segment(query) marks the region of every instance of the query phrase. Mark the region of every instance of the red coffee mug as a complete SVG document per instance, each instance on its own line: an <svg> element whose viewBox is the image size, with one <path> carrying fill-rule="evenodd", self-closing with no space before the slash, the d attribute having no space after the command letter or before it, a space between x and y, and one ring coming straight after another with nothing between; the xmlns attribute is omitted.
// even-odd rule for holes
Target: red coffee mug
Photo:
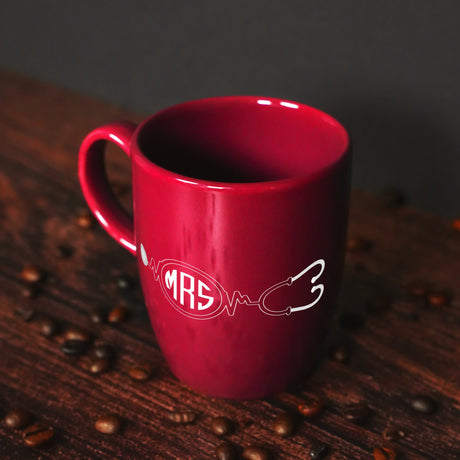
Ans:
<svg viewBox="0 0 460 460"><path fill-rule="evenodd" d="M343 262L350 186L351 148L346 130L332 117L311 107L280 99L246 96L213 98L184 103L161 111L137 126L127 122L113 123L93 130L83 141L79 155L79 175L84 195L94 215L110 235L137 257L141 283L152 326L160 346L173 373L192 388L214 396L230 398L258 398L281 391L308 369L315 357L338 293ZM123 149L131 159L134 211L134 220L122 210L112 194L104 169L104 141L112 141Z"/></svg>

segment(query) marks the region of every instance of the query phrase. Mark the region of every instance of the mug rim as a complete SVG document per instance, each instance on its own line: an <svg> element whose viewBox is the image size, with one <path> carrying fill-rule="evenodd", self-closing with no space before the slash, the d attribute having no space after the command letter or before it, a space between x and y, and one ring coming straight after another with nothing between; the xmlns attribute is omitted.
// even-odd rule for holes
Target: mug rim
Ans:
<svg viewBox="0 0 460 460"><path fill-rule="evenodd" d="M284 188L288 188L309 182L325 175L346 157L351 151L351 141L349 133L337 119L319 109L302 103L280 98L263 96L238 95L236 96L217 96L192 100L176 104L165 108L144 119L136 128L131 141L131 151L134 147L136 157L143 167L176 182L202 189L229 191L263 191ZM231 102L231 101L245 104L278 105L287 109L299 109L303 112L310 112L327 123L333 126L339 134L344 146L333 161L313 172L278 179L244 182L228 182L197 178L191 176L187 176L161 166L149 159L142 150L139 141L141 133L155 118L159 118L166 113L193 105L202 104L209 104L217 102Z"/></svg>

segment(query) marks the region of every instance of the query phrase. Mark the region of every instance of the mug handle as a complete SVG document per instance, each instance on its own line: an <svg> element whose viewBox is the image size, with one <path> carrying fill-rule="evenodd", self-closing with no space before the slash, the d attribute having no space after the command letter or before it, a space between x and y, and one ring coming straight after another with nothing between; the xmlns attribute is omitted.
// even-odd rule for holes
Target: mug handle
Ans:
<svg viewBox="0 0 460 460"><path fill-rule="evenodd" d="M136 128L135 124L125 121L119 121L99 127L92 131L84 138L79 151L79 179L84 196L93 214L106 231L120 244L136 256L136 248L133 219L121 206L117 200L107 180L104 157L105 147L107 141L113 142L118 146L130 157L130 143Z"/></svg>

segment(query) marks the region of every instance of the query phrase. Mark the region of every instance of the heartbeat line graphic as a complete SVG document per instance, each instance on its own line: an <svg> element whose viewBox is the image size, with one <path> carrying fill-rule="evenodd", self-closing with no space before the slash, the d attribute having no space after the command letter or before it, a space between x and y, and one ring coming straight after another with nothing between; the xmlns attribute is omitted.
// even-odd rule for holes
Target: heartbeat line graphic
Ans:
<svg viewBox="0 0 460 460"><path fill-rule="evenodd" d="M151 270L154 280L159 283L164 295L172 306L180 313L191 318L201 320L213 318L226 311L229 316L233 316L236 310L237 305L242 305L258 307L262 313L272 316L282 316L306 310L316 305L324 294L324 284L315 284L323 274L326 264L324 259L318 259L299 273L271 286L262 293L258 299L254 300L237 290L230 295L219 282L203 271L187 263L173 259L165 259L157 262L151 257L149 261L144 245L140 243L140 253L143 264ZM305 276L307 290L311 294L319 292L313 301L300 306L283 306L278 309L273 309L267 306L267 297L274 292L283 287L291 285ZM313 275L310 279L307 274Z"/></svg>

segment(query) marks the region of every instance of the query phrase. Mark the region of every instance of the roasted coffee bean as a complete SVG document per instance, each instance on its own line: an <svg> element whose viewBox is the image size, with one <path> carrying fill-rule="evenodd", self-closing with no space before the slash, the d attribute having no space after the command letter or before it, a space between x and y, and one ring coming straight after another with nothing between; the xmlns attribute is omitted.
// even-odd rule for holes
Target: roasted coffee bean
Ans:
<svg viewBox="0 0 460 460"><path fill-rule="evenodd" d="M454 219L452 223L452 226L455 230L460 231L460 218L456 218L458 219Z"/></svg>
<svg viewBox="0 0 460 460"><path fill-rule="evenodd" d="M376 460L395 460L397 456L397 455L394 449L390 447L384 446L386 447L376 447L373 452L374 458Z"/></svg>
<svg viewBox="0 0 460 460"><path fill-rule="evenodd" d="M96 357L101 358L109 359L113 358L114 354L114 350L113 347L108 344L96 344L94 348L93 352Z"/></svg>
<svg viewBox="0 0 460 460"><path fill-rule="evenodd" d="M26 322L27 322L31 321L34 317L36 312L34 308L30 306L24 305L26 306L22 306L15 309L15 315L22 320Z"/></svg>
<svg viewBox="0 0 460 460"><path fill-rule="evenodd" d="M347 342L343 342L332 345L329 349L329 357L333 360L339 362L344 363L348 361L350 357L350 347Z"/></svg>
<svg viewBox="0 0 460 460"><path fill-rule="evenodd" d="M64 336L66 340L72 340L85 342L89 342L91 339L91 334L87 331L86 331L79 328L73 327L66 330Z"/></svg>
<svg viewBox="0 0 460 460"><path fill-rule="evenodd" d="M32 264L28 264L23 267L21 274L22 279L29 283L35 283L43 279L44 277L44 272L37 266Z"/></svg>
<svg viewBox="0 0 460 460"><path fill-rule="evenodd" d="M16 409L12 410L5 415L4 420L5 425L10 428L19 429L23 428L28 425L29 425L33 418L32 414L28 411L21 408Z"/></svg>
<svg viewBox="0 0 460 460"><path fill-rule="evenodd" d="M79 212L76 218L76 223L80 228L87 229L91 228L95 225L95 221L94 217L90 211L86 209L84 209Z"/></svg>
<svg viewBox="0 0 460 460"><path fill-rule="evenodd" d="M106 434L115 434L119 432L121 428L121 418L116 415L112 414L108 414L99 417L95 423L95 429L100 432Z"/></svg>
<svg viewBox="0 0 460 460"><path fill-rule="evenodd" d="M364 316L358 312L350 311L345 311L340 315L339 322L340 326L346 329L351 331L355 331L363 327L365 322Z"/></svg>
<svg viewBox="0 0 460 460"><path fill-rule="evenodd" d="M317 444L312 447L310 451L310 458L313 460L320 460L324 458L327 453L328 449L328 446L324 444Z"/></svg>
<svg viewBox="0 0 460 460"><path fill-rule="evenodd" d="M107 318L107 314L106 313L103 309L99 308L93 308L89 313L90 318L93 323L98 324L106 322Z"/></svg>
<svg viewBox="0 0 460 460"><path fill-rule="evenodd" d="M56 321L51 318L47 317L41 317L38 321L38 326L40 334L44 336L45 337L50 337L54 336L57 332L58 328Z"/></svg>
<svg viewBox="0 0 460 460"><path fill-rule="evenodd" d="M417 280L410 282L406 287L407 292L411 295L415 297L423 297L427 294L428 290L428 286L426 282L420 280Z"/></svg>
<svg viewBox="0 0 460 460"><path fill-rule="evenodd" d="M62 343L61 347L61 351L65 354L71 356L77 356L83 354L86 350L88 345L88 341L74 340L66 340Z"/></svg>
<svg viewBox="0 0 460 460"><path fill-rule="evenodd" d="M275 419L273 426L273 430L279 435L283 437L287 437L292 435L295 430L296 426L296 419L292 414L288 413L280 413Z"/></svg>
<svg viewBox="0 0 460 460"><path fill-rule="evenodd" d="M236 448L233 444L226 442L222 444L216 449L216 459L219 460L237 460L238 458L238 452Z"/></svg>
<svg viewBox="0 0 460 460"><path fill-rule="evenodd" d="M429 396L424 395L420 395L415 397L411 401L411 407L417 412L425 414L430 414L436 412L436 404L434 400Z"/></svg>
<svg viewBox="0 0 460 460"><path fill-rule="evenodd" d="M343 414L346 419L358 423L364 421L368 417L370 413L370 408L363 402L358 403L354 403L347 406L343 410Z"/></svg>
<svg viewBox="0 0 460 460"><path fill-rule="evenodd" d="M32 285L31 284L24 286L21 290L21 295L26 298L29 299L33 299L37 297L39 292L39 290L36 285Z"/></svg>
<svg viewBox="0 0 460 460"><path fill-rule="evenodd" d="M259 446L249 446L245 448L244 447L242 454L242 458L245 460L268 460L272 458L271 453L269 450L263 447Z"/></svg>
<svg viewBox="0 0 460 460"><path fill-rule="evenodd" d="M320 399L313 399L311 400L305 401L302 403L298 405L298 410L303 416L308 417L313 417L317 415L323 410L324 406L324 401Z"/></svg>
<svg viewBox="0 0 460 460"><path fill-rule="evenodd" d="M230 434L233 430L233 425L232 421L225 417L216 417L211 420L211 430L215 435L220 436L224 436Z"/></svg>
<svg viewBox="0 0 460 460"><path fill-rule="evenodd" d="M58 245L56 249L56 253L58 258L62 259L66 259L70 258L73 254L74 250L72 247L65 245Z"/></svg>
<svg viewBox="0 0 460 460"><path fill-rule="evenodd" d="M53 438L54 434L54 429L50 426L46 424L41 423L37 423L26 428L23 433L23 437L25 444L32 447L36 447L40 446L49 441Z"/></svg>
<svg viewBox="0 0 460 460"><path fill-rule="evenodd" d="M134 284L135 284L133 278L128 275L124 274L121 274L117 279L117 286L120 290L125 291L130 289L133 288Z"/></svg>
<svg viewBox="0 0 460 460"><path fill-rule="evenodd" d="M386 429L382 432L382 436L384 440L389 441L397 441L401 439L405 436L405 432L400 429L391 427Z"/></svg>
<svg viewBox="0 0 460 460"><path fill-rule="evenodd" d="M124 321L128 318L129 314L129 310L124 306L121 305L116 307L111 310L108 316L108 321L111 323L119 323Z"/></svg>
<svg viewBox="0 0 460 460"><path fill-rule="evenodd" d="M105 372L109 369L110 365L110 361L106 358L92 357L89 362L88 365L88 371L94 374L100 374Z"/></svg>
<svg viewBox="0 0 460 460"><path fill-rule="evenodd" d="M133 380L144 381L148 380L151 377L153 369L151 365L148 363L141 363L133 365L128 371L128 374Z"/></svg>
<svg viewBox="0 0 460 460"><path fill-rule="evenodd" d="M195 413L191 411L185 411L181 412L170 412L168 415L169 420L176 423L181 424L189 424L194 422L196 418L196 413Z"/></svg>
<svg viewBox="0 0 460 460"><path fill-rule="evenodd" d="M448 305L450 301L450 297L449 296L446 292L440 291L435 291L428 293L427 298L428 302L431 306L440 307Z"/></svg>
<svg viewBox="0 0 460 460"><path fill-rule="evenodd" d="M349 237L347 241L347 248L349 251L358 252L362 252L370 250L372 248L372 244L371 241L365 238L358 236L354 236L356 237Z"/></svg>
<svg viewBox="0 0 460 460"><path fill-rule="evenodd" d="M395 188L389 188L384 190L382 194L384 205L390 208L400 206L404 204L406 200L404 193L399 189Z"/></svg>

